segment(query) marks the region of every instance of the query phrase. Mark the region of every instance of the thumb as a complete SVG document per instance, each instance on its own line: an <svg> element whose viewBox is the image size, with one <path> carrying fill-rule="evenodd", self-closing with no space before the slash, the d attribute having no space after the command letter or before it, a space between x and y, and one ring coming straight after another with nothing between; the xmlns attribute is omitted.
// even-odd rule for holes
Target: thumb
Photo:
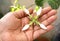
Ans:
<svg viewBox="0 0 60 41"><path fill-rule="evenodd" d="M26 12L22 11L24 10L21 10L13 12L14 16L15 16L20 19L21 18L25 17L26 16L28 15L24 13ZM31 7L29 10L30 14L34 13L33 12L33 9Z"/></svg>

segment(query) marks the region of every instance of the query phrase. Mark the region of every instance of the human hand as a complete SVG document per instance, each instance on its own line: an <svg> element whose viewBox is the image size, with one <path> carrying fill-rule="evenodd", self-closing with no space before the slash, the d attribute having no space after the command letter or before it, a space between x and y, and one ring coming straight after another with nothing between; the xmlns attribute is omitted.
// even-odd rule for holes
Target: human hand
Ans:
<svg viewBox="0 0 60 41"><path fill-rule="evenodd" d="M29 20L28 16L23 12L25 11L19 10L21 11L11 12L7 14L2 18L1 18L0 22L0 26L1 38L2 41L32 41L43 34L53 29L53 27L51 23L55 21L57 17L56 16L56 10L51 9L51 7L46 7L48 8L44 8L42 11L42 14L40 18L39 19L40 22L44 24L47 28L47 30L44 30L40 28L40 27L36 25L32 25L28 30L24 31L21 30L25 24L28 24L30 20ZM28 10L31 12L29 13L33 13L33 10L32 9ZM33 28L34 28L34 29L33 30Z"/></svg>

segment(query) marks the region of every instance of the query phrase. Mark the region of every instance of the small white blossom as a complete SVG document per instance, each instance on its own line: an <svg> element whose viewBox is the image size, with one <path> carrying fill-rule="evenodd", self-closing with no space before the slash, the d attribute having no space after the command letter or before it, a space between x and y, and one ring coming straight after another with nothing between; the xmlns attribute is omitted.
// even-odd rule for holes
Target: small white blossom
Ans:
<svg viewBox="0 0 60 41"><path fill-rule="evenodd" d="M43 24L39 24L42 29L47 29L47 27Z"/></svg>
<svg viewBox="0 0 60 41"><path fill-rule="evenodd" d="M40 8L36 13L38 17L40 15L42 11L42 7L40 7Z"/></svg>
<svg viewBox="0 0 60 41"><path fill-rule="evenodd" d="M25 8L24 11L26 14L30 15L29 12L29 10Z"/></svg>
<svg viewBox="0 0 60 41"><path fill-rule="evenodd" d="M29 24L28 24L24 26L22 30L23 31L27 30L29 28Z"/></svg>

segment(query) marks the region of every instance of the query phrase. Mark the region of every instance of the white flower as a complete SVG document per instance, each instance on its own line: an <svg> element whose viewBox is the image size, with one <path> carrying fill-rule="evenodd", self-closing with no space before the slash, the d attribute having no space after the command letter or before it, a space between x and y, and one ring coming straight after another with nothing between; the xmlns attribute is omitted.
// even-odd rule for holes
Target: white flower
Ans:
<svg viewBox="0 0 60 41"><path fill-rule="evenodd" d="M28 24L24 26L22 30L23 31L27 30L29 28L29 24Z"/></svg>
<svg viewBox="0 0 60 41"><path fill-rule="evenodd" d="M40 7L36 14L37 14L38 17L40 15L42 11L42 7Z"/></svg>
<svg viewBox="0 0 60 41"><path fill-rule="evenodd" d="M42 29L47 29L47 27L43 24L39 24Z"/></svg>
<svg viewBox="0 0 60 41"><path fill-rule="evenodd" d="M25 8L24 11L26 14L30 15L29 12L29 10Z"/></svg>

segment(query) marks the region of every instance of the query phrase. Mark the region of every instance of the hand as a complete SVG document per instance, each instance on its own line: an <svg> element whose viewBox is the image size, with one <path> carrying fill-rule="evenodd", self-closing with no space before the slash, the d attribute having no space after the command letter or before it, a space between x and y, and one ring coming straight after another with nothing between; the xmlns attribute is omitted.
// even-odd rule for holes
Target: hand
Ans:
<svg viewBox="0 0 60 41"><path fill-rule="evenodd" d="M39 19L40 22L44 24L47 28L47 30L44 30L40 28L40 27L36 25L32 25L28 30L24 31L20 30L22 29L24 25L29 23L29 19L28 16L23 12L25 11L19 10L21 11L11 12L7 14L2 18L1 17L0 24L0 30L1 34L0 32L1 38L1 40L4 41L32 41L43 34L53 29L53 27L51 23L55 21L57 17L56 14L56 10L51 9L51 7L46 7L48 8L44 8L42 11L42 14L40 18ZM30 13L33 13L33 9L29 9ZM33 29L34 27L34 31Z"/></svg>

